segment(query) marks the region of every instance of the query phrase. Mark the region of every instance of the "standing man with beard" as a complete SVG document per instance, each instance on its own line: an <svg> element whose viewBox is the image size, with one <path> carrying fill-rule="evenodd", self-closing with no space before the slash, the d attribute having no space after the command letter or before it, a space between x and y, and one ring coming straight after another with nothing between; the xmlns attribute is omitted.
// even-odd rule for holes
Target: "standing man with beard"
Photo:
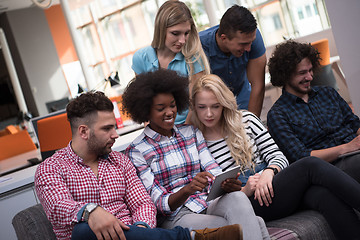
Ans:
<svg viewBox="0 0 360 240"><path fill-rule="evenodd" d="M270 134L288 159L290 163L307 156L313 156L318 157L337 166L360 183L360 153L348 154L352 152L360 149L360 120L353 112L345 100L339 95L337 91L330 87L311 87L311 83L314 71L319 70L319 52L309 44L288 41L278 45L269 61L269 70L271 77L271 82L274 86L283 88L282 94L269 111L267 118L267 122ZM349 156L341 156L344 154Z"/></svg>
<svg viewBox="0 0 360 240"><path fill-rule="evenodd" d="M156 228L156 209L139 178L137 177L135 168L129 159L121 153L112 151L111 148L118 137L115 128L116 123L112 103L102 92L90 92L81 95L68 104L66 110L72 133L72 141L64 148L58 151L39 165L35 174L35 185L37 194L56 235L57 239L87 240L102 239L155 240L159 239L180 240L229 239L242 239L241 226L237 224L214 229L207 229L191 231L185 228L177 227L170 229L162 229Z"/></svg>

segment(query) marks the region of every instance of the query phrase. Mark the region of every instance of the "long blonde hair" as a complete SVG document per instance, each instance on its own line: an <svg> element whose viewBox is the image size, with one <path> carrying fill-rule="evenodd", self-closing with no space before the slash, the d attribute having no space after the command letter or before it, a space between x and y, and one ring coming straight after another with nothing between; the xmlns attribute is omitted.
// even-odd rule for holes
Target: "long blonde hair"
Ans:
<svg viewBox="0 0 360 240"><path fill-rule="evenodd" d="M167 28L189 21L191 28L188 39L182 49L182 53L184 56L187 64L189 75L190 76L194 74L194 68L193 66L195 62L200 61L203 67L206 74L210 74L210 67L206 56L203 50L197 30L189 8L183 2L176 0L169 0L164 3L159 9L156 16L155 21L154 34L151 46L156 49L161 49L165 47L165 40L166 36Z"/></svg>
<svg viewBox="0 0 360 240"><path fill-rule="evenodd" d="M247 167L254 167L252 160L252 151L249 137L248 136L245 131L244 125L242 122L242 112L237 109L236 100L233 94L221 79L217 75L211 74L203 76L195 82L192 88L191 101L193 112L191 122L202 131L204 131L206 127L199 119L195 107L195 98L197 93L204 90L211 91L216 97L223 109L222 116L220 120L221 129L221 133L226 140L226 142L230 150L231 155L238 165L241 165L243 170Z"/></svg>

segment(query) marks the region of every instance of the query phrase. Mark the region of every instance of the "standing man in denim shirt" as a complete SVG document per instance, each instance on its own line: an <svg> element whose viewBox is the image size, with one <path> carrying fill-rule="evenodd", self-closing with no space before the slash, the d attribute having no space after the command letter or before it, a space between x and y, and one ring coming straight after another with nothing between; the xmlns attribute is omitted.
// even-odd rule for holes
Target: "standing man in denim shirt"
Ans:
<svg viewBox="0 0 360 240"><path fill-rule="evenodd" d="M267 118L267 122L270 134L288 159L290 163L307 156L315 156L332 163L341 169L360 183L360 154L347 154L350 156L340 156L360 149L360 120L353 112L345 100L339 95L337 91L330 87L311 87L310 83L313 79L313 72L319 69L319 54L317 50L309 44L292 41L288 41L278 45L269 61L269 70L271 77L271 83L275 86L283 88L282 94L269 111Z"/></svg>
<svg viewBox="0 0 360 240"><path fill-rule="evenodd" d="M212 27L199 33L200 38L205 54L207 55L212 73L218 75L227 85L236 97L237 103L239 109L247 109L260 117L264 97L265 87L265 74L266 58L265 51L266 51L262 37L257 27L256 19L248 9L237 5L234 5L226 11L221 20L220 25Z"/></svg>

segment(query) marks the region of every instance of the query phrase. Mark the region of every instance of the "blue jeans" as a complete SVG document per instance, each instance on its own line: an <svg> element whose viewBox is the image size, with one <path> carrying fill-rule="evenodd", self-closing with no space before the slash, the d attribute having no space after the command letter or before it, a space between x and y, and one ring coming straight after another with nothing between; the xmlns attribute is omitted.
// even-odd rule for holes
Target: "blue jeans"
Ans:
<svg viewBox="0 0 360 240"><path fill-rule="evenodd" d="M157 240L161 239L174 240L191 240L190 233L189 229L180 227L176 227L172 229L152 228L154 229L138 227L133 225L129 225L130 229L128 230L124 230L124 234L127 240ZM96 236L89 226L87 222L80 222L74 226L71 239L74 240L97 240Z"/></svg>
<svg viewBox="0 0 360 240"><path fill-rule="evenodd" d="M255 171L252 169L245 170L242 174L241 172L240 175L238 178L242 183L242 187L244 187L245 186L247 182L249 177L261 171L267 167L267 163L265 162L255 165Z"/></svg>

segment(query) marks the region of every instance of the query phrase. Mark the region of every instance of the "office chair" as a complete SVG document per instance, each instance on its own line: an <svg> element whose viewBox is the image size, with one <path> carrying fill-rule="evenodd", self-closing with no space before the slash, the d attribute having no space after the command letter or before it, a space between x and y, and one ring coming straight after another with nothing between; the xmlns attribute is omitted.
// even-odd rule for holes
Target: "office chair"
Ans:
<svg viewBox="0 0 360 240"><path fill-rule="evenodd" d="M72 137L71 129L70 124L67 119L67 113L62 114L53 116L49 116L48 118L40 119L37 123L38 137L40 148L42 159L44 160L52 155L57 150L66 147Z"/></svg>
<svg viewBox="0 0 360 240"><path fill-rule="evenodd" d="M311 81L311 86L328 86L332 87L337 90L339 89L337 85L336 79L332 69L332 65L330 62L330 52L328 39L321 39L319 40L311 43L311 45L319 51L321 59L320 61L321 69L319 69L319 72L315 73L314 76L313 81Z"/></svg>
<svg viewBox="0 0 360 240"><path fill-rule="evenodd" d="M37 149L29 134L26 130L22 130L12 134L8 134L0 137L0 160L6 159L11 157Z"/></svg>

